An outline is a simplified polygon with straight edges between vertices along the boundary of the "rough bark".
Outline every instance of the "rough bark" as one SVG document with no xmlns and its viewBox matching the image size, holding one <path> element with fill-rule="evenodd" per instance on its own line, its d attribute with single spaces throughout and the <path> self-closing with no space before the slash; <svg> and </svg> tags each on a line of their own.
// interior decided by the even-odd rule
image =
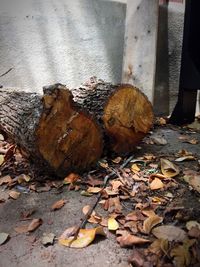
<svg viewBox="0 0 200 267">
<path fill-rule="evenodd" d="M 152 126 L 154 117 L 153 114 L 152 106 L 148 99 L 140 90 L 133 86 L 128 84 L 120 85 L 114 85 L 92 78 L 91 80 L 79 88 L 72 90 L 74 96 L 74 100 L 89 111 L 93 115 L 97 118 L 102 125 L 106 133 L 107 139 L 106 146 L 115 152 L 120 153 L 125 153 L 133 151 L 138 143 L 146 136 Z"/>
<path fill-rule="evenodd" d="M 102 137 L 100 129 L 94 120 L 84 112 L 80 111 L 79 107 L 74 103 L 71 92 L 63 85 L 57 84 L 44 88 L 44 96 L 42 97 L 35 93 L 31 93 L 19 92 L 2 88 L 0 91 L 0 127 L 19 145 L 28 152 L 37 164 L 45 168 L 45 170 L 52 171 L 59 176 L 63 176 L 72 171 L 82 171 L 88 168 L 99 159 L 102 153 Z"/>
</svg>

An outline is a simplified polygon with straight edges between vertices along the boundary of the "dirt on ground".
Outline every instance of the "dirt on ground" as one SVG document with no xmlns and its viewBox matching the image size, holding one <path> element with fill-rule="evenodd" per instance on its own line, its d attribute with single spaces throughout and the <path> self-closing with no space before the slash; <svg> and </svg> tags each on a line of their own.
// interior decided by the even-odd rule
<svg viewBox="0 0 200 267">
<path fill-rule="evenodd" d="M 93 170 L 84 174 L 71 174 L 62 180 L 58 180 L 53 177 L 45 177 L 26 157 L 19 148 L 8 139 L 4 133 L 0 133 L 0 263 L 0 267 L 30 267 L 35 266 L 39 267 L 70 266 L 74 267 L 99 266 L 114 266 L 118 267 L 137 266 L 177 267 L 191 266 L 200 267 L 200 135 L 197 125 L 193 128 L 166 125 L 164 119 L 160 119 L 149 134 L 130 156 L 111 156 L 101 159 Z M 63 232 L 70 227 L 76 227 L 72 234 L 67 234 Z M 84 232 L 81 228 L 91 229 Z M 86 216 L 94 208 L 90 216 Z M 105 179 L 109 175 L 107 183 Z"/>
</svg>

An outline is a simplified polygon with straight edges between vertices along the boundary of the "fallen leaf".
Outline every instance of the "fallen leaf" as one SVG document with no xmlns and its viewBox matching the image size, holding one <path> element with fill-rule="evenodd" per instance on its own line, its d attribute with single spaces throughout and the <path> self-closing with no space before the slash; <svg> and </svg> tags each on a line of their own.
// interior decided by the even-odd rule
<svg viewBox="0 0 200 267">
<path fill-rule="evenodd" d="M 115 162 L 113 163 L 119 164 L 121 162 L 122 158 L 121 157 L 117 157 L 111 161 Z"/>
<path fill-rule="evenodd" d="M 83 207 L 82 210 L 83 214 L 85 215 L 89 212 L 91 207 L 89 206 L 91 205 L 87 205 Z"/>
<path fill-rule="evenodd" d="M 163 218 L 158 216 L 159 215 L 153 215 L 155 216 L 151 216 L 146 219 L 143 224 L 143 231 L 148 234 L 150 233 L 152 228 L 163 221 Z"/>
<path fill-rule="evenodd" d="M 153 144 L 160 145 L 166 145 L 167 143 L 167 141 L 164 137 L 160 136 L 151 136 L 151 140 L 155 143 Z"/>
<path fill-rule="evenodd" d="M 143 214 L 148 217 L 151 217 L 156 215 L 154 211 L 155 210 L 149 209 L 145 209 L 141 210 L 142 213 Z"/>
<path fill-rule="evenodd" d="M 103 168 L 107 169 L 109 166 L 107 162 L 105 161 L 99 161 L 99 165 Z"/>
<path fill-rule="evenodd" d="M 189 248 L 197 241 L 194 239 L 190 239 L 192 240 L 188 240 L 184 241 L 183 245 L 180 245 L 176 247 L 171 250 L 170 255 L 172 257 L 174 257 L 174 262 L 175 266 L 180 267 L 190 266 L 191 260 L 191 255 L 189 251 Z"/>
<path fill-rule="evenodd" d="M 51 233 L 43 233 L 43 236 L 41 241 L 44 246 L 51 245 L 53 244 L 55 238 L 55 234 Z"/>
<path fill-rule="evenodd" d="M 94 194 L 99 193 L 102 189 L 103 188 L 95 187 L 88 187 L 87 192 L 90 193 Z"/>
<path fill-rule="evenodd" d="M 14 228 L 15 231 L 20 234 L 25 233 L 29 232 L 28 231 L 28 226 L 30 225 L 27 224 L 25 225 L 21 225 Z"/>
<path fill-rule="evenodd" d="M 0 136 L 0 141 L 4 141 L 4 137 L 1 133 Z"/>
<path fill-rule="evenodd" d="M 191 170 L 186 170 L 188 171 L 184 171 L 184 178 L 183 176 L 184 181 L 188 183 L 191 187 L 192 186 L 193 189 L 200 193 L 200 174 L 196 172 Z"/>
<path fill-rule="evenodd" d="M 66 184 L 72 184 L 76 182 L 76 181 L 80 179 L 80 176 L 79 175 L 74 173 L 70 173 L 66 178 L 65 176 L 63 183 Z"/>
<path fill-rule="evenodd" d="M 116 238 L 118 243 L 119 243 L 121 247 L 128 247 L 138 244 L 142 244 L 149 243 L 150 241 L 150 240 L 139 237 L 128 233 L 124 234 L 123 235 Z"/>
<path fill-rule="evenodd" d="M 54 211 L 60 209 L 65 205 L 66 201 L 62 199 L 54 203 L 51 207 L 51 211 Z"/>
<path fill-rule="evenodd" d="M 200 231 L 199 227 L 195 226 L 197 227 L 193 227 L 189 230 L 188 235 L 188 236 L 193 238 L 200 239 Z"/>
<path fill-rule="evenodd" d="M 169 245 L 168 240 L 164 239 L 156 239 L 148 248 L 148 249 L 150 252 L 160 256 L 164 253 L 166 255 L 168 255 Z"/>
<path fill-rule="evenodd" d="M 188 143 L 196 145 L 194 144 L 198 144 L 198 140 L 194 138 L 193 138 L 189 140 L 188 139 Z"/>
<path fill-rule="evenodd" d="M 32 179 L 31 178 L 30 176 L 25 174 L 22 174 L 16 177 L 19 184 L 20 184 L 24 182 L 28 182 Z"/>
<path fill-rule="evenodd" d="M 0 167 L 4 162 L 4 155 L 1 155 L 0 153 Z"/>
<path fill-rule="evenodd" d="M 154 173 L 150 175 L 149 179 L 152 180 L 155 178 L 164 179 L 169 179 L 162 174 L 158 173 Z"/>
<path fill-rule="evenodd" d="M 0 234 L 0 245 L 4 244 L 8 239 L 9 238 L 9 234 L 2 232 Z"/>
<path fill-rule="evenodd" d="M 175 241 L 180 242 L 184 240 L 187 236 L 185 231 L 178 227 L 171 225 L 162 225 L 164 226 L 159 226 L 153 229 L 152 231 L 153 235 L 157 237 L 159 239 L 165 239 L 169 241 Z"/>
<path fill-rule="evenodd" d="M 157 190 L 163 188 L 164 186 L 163 182 L 158 178 L 156 178 L 149 184 L 151 185 L 149 185 L 151 190 Z"/>
<path fill-rule="evenodd" d="M 113 180 L 109 183 L 112 185 L 112 190 L 114 191 L 118 191 L 119 190 L 119 186 L 120 187 L 123 185 L 121 181 L 117 180 Z"/>
<path fill-rule="evenodd" d="M 74 227 L 69 228 L 65 230 L 63 234 L 59 237 L 59 244 L 69 247 L 78 248 L 82 248 L 86 247 L 91 243 L 92 243 L 95 238 L 96 235 L 101 235 L 105 236 L 105 234 L 102 227 L 100 226 L 96 228 L 86 229 L 80 229 L 77 239 L 73 240 L 74 237 L 72 236 L 68 237 L 71 231 L 72 232 L 74 228 Z"/>
<path fill-rule="evenodd" d="M 177 176 L 180 172 L 179 168 L 174 164 L 168 160 L 163 158 L 161 158 L 161 170 L 163 174 L 164 175 L 169 178 L 171 178 Z"/>
<path fill-rule="evenodd" d="M 107 227 L 108 227 L 108 219 L 106 218 L 102 218 L 99 224 L 102 226 Z"/>
<path fill-rule="evenodd" d="M 178 162 L 188 161 L 195 160 L 194 156 L 190 155 L 186 156 L 185 156 L 177 158 L 175 161 Z"/>
<path fill-rule="evenodd" d="M 6 176 L 0 178 L 0 185 L 4 184 L 8 184 L 12 182 L 12 179 L 10 175 L 6 175 Z"/>
<path fill-rule="evenodd" d="M 37 229 L 43 222 L 43 220 L 39 218 L 40 219 L 33 219 L 29 225 L 28 226 L 28 232 L 31 232 Z"/>
<path fill-rule="evenodd" d="M 124 228 L 129 228 L 133 234 L 137 234 L 138 232 L 138 225 L 137 227 L 138 223 L 135 221 L 128 221 L 123 224 Z M 121 219 L 120 222 L 121 224 Z"/>
<path fill-rule="evenodd" d="M 129 256 L 128 262 L 132 265 L 130 266 L 143 267 L 144 265 L 144 261 L 145 263 L 144 256 L 144 255 L 134 248 L 132 253 L 131 256 Z"/>
<path fill-rule="evenodd" d="M 125 219 L 127 220 L 125 221 L 132 221 L 145 220 L 145 218 L 139 210 L 136 210 L 126 215 Z"/>
<path fill-rule="evenodd" d="M 136 163 L 135 163 L 133 164 L 132 164 L 131 168 L 132 172 L 136 172 L 136 173 L 140 171 L 140 169 Z"/>
<path fill-rule="evenodd" d="M 80 194 L 83 196 L 90 197 L 94 194 L 88 192 L 84 190 L 83 191 L 82 190 Z"/>
<path fill-rule="evenodd" d="M 14 191 L 10 191 L 9 193 L 9 197 L 16 200 L 17 199 L 19 198 L 20 194 L 20 192 Z"/>
<path fill-rule="evenodd" d="M 167 124 L 167 122 L 165 118 L 160 117 L 159 119 L 158 117 L 158 121 L 159 125 L 161 125 L 162 126 Z"/>
<path fill-rule="evenodd" d="M 117 221 L 115 220 L 117 219 L 115 219 L 111 217 L 111 218 L 108 219 L 108 230 L 113 231 L 117 230 L 119 227 L 119 225 Z"/>
<path fill-rule="evenodd" d="M 194 227 L 195 227 L 199 228 L 200 231 L 200 222 L 199 224 L 197 221 L 188 221 L 186 224 L 186 229 L 189 230 L 190 230 Z"/>
</svg>

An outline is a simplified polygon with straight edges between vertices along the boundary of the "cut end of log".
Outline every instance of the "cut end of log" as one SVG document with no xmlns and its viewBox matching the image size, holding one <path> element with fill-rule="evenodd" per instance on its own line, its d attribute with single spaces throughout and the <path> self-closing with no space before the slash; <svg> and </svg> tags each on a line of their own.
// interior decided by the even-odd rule
<svg viewBox="0 0 200 267">
<path fill-rule="evenodd" d="M 44 89 L 44 93 L 43 102 L 44 108 L 37 130 L 36 136 L 37 144 L 40 154 L 49 164 L 58 176 L 63 176 L 72 171 L 81 171 L 86 169 L 98 160 L 102 153 L 102 148 L 103 148 L 101 132 L 97 124 L 86 114 L 80 111 L 73 101 L 73 97 L 70 91 L 63 85 L 58 84 Z"/>
<path fill-rule="evenodd" d="M 153 124 L 153 111 L 152 106 L 148 99 L 140 90 L 133 86 L 128 84 L 126 85 L 120 85 L 116 91 L 110 96 L 108 101 L 104 108 L 103 120 L 107 133 L 111 138 L 111 144 L 112 150 L 118 153 L 129 152 L 133 151 L 135 147 L 145 136 L 149 131 Z"/>
</svg>

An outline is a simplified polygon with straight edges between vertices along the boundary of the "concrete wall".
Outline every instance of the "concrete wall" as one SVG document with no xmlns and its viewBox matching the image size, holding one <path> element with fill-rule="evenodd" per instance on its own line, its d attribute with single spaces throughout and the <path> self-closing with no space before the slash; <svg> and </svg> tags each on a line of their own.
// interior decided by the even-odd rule
<svg viewBox="0 0 200 267">
<path fill-rule="evenodd" d="M 79 85 L 90 77 L 95 75 L 101 78 L 116 83 L 121 81 L 121 74 L 123 51 L 124 27 L 126 8 L 126 3 L 105 0 L 0 0 L 0 75 L 9 69 L 13 68 L 9 73 L 0 78 L 0 84 L 6 86 L 19 87 L 28 90 L 40 91 L 43 85 L 59 82 L 66 84 L 71 87 Z"/>
</svg>

